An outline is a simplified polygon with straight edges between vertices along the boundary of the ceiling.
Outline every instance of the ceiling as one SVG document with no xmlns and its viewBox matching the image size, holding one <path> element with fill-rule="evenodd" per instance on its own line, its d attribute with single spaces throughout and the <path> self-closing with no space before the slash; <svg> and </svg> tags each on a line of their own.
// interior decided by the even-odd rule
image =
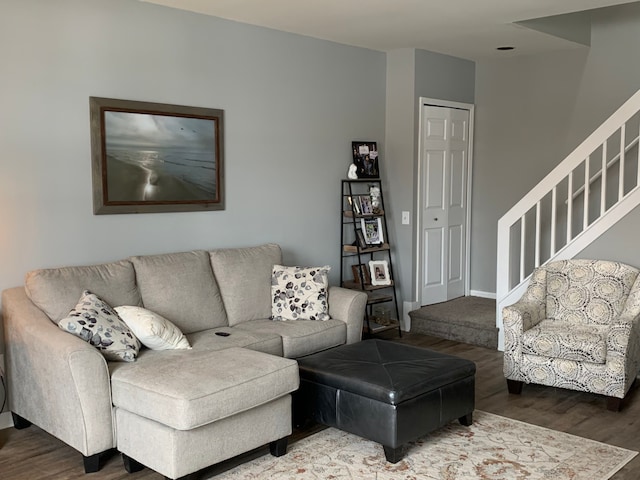
<svg viewBox="0 0 640 480">
<path fill-rule="evenodd" d="M 381 51 L 388 51 L 400 48 L 418 48 L 474 60 L 501 55 L 516 55 L 579 47 L 584 41 L 572 42 L 559 36 L 571 38 L 571 34 L 556 36 L 541 31 L 585 31 L 584 21 L 589 22 L 589 15 L 565 15 L 603 7 L 632 2 L 628 0 L 314 0 L 140 0 L 147 2 L 298 34 Z M 539 29 L 528 28 L 516 22 L 562 15 L 553 19 L 553 29 L 539 28 L 545 21 L 531 22 Z M 515 50 L 507 52 L 496 51 L 498 46 L 514 46 Z"/>
</svg>

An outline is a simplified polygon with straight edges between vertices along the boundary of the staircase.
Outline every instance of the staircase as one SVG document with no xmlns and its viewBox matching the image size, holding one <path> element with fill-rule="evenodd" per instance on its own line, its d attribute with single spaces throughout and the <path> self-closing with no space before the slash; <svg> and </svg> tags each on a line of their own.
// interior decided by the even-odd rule
<svg viewBox="0 0 640 480">
<path fill-rule="evenodd" d="M 640 89 L 498 221 L 497 245 L 496 325 L 499 330 L 498 349 L 504 350 L 504 335 L 502 327 L 502 308 L 517 301 L 525 291 L 531 274 L 535 268 L 550 261 L 572 258 L 586 247 L 640 203 Z"/>
</svg>

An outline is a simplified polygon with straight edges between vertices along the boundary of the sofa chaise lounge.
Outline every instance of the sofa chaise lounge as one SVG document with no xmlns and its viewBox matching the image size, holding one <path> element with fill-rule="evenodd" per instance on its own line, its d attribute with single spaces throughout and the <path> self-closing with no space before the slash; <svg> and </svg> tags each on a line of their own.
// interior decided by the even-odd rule
<svg viewBox="0 0 640 480">
<path fill-rule="evenodd" d="M 170 478 L 177 478 L 269 443 L 274 456 L 286 453 L 286 438 L 291 432 L 291 393 L 298 388 L 299 380 L 296 358 L 361 339 L 366 294 L 338 287 L 328 287 L 328 320 L 272 321 L 272 268 L 282 263 L 281 247 L 271 244 L 256 247 L 137 256 L 108 264 L 36 270 L 27 274 L 24 287 L 9 288 L 2 293 L 9 405 L 17 428 L 28 426 L 31 422 L 82 453 L 86 472 L 99 470 L 101 453 L 117 448 L 123 454 L 126 470 L 133 471 L 145 465 Z M 163 316 L 180 329 L 192 349 L 156 350 L 141 348 L 135 362 L 107 361 L 97 348 L 55 325 L 69 315 L 84 290 L 90 290 L 111 306 L 139 306 Z"/>
</svg>

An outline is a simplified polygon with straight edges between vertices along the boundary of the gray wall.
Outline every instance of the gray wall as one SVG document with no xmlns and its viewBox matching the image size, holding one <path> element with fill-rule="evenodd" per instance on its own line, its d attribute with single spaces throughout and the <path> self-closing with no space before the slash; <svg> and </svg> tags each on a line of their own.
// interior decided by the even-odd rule
<svg viewBox="0 0 640 480">
<path fill-rule="evenodd" d="M 132 255 L 277 242 L 282 245 L 286 264 L 332 264 L 332 283 L 337 281 L 340 250 L 340 183 L 351 161 L 351 140 L 364 138 L 383 139 L 385 128 L 385 83 L 386 59 L 383 53 L 236 23 L 132 0 L 3 0 L 0 18 L 0 106 L 0 289 L 23 284 L 24 273 L 34 268 L 99 263 Z M 226 211 L 210 212 L 94 216 L 92 212 L 89 123 L 89 96 L 96 96 L 225 109 Z"/>
<path fill-rule="evenodd" d="M 496 292 L 496 239 L 498 219 L 640 87 L 640 64 L 637 51 L 640 40 L 640 2 L 596 11 L 592 15 L 591 48 L 582 48 L 542 55 L 517 57 L 478 62 L 476 70 L 476 129 L 472 207 L 471 288 L 478 291 Z M 587 253 L 610 258 L 623 257 L 630 263 L 640 266 L 640 256 L 622 240 L 614 252 L 608 236 L 592 246 Z M 615 231 L 636 237 L 640 234 L 640 224 L 636 221 L 638 214 L 629 214 Z"/>
<path fill-rule="evenodd" d="M 423 97 L 474 104 L 475 76 L 475 63 L 467 60 L 422 50 L 402 49 L 387 53 L 387 98 L 386 163 L 389 167 L 384 173 L 388 182 L 388 203 L 391 207 L 388 217 L 396 238 L 392 237 L 395 262 L 396 278 L 399 282 L 401 302 L 416 302 L 415 291 L 417 266 L 414 261 L 416 250 L 415 208 L 418 183 L 416 176 L 417 167 L 419 98 Z M 411 225 L 401 225 L 401 214 L 402 210 L 411 211 Z"/>
</svg>

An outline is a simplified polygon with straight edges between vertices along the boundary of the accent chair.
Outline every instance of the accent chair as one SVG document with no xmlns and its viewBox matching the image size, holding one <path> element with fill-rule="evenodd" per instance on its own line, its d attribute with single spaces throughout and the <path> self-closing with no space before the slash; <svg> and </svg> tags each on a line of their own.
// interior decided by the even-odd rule
<svg viewBox="0 0 640 480">
<path fill-rule="evenodd" d="M 619 262 L 600 260 L 573 259 L 551 262 L 534 270 L 526 292 L 518 302 L 503 309 L 503 321 L 505 332 L 504 373 L 510 394 L 521 394 L 523 383 L 538 384 L 594 393 L 606 396 L 608 410 L 620 411 L 623 399 L 633 384 L 640 367 L 640 269 Z"/>
</svg>

